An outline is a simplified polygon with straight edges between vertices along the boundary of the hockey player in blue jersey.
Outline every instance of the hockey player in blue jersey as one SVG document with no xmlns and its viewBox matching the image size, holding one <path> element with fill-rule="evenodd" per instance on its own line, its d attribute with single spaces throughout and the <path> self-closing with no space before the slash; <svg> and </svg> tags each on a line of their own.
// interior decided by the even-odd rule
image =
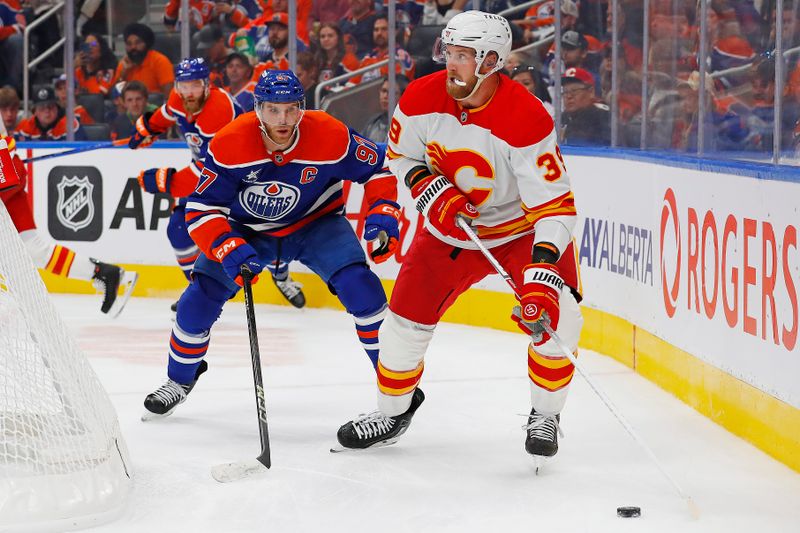
<svg viewBox="0 0 800 533">
<path fill-rule="evenodd" d="M 189 279 L 192 268 L 201 252 L 188 233 L 185 221 L 185 197 L 192 193 L 197 185 L 205 160 L 209 143 L 216 133 L 242 113 L 240 106 L 227 92 L 211 85 L 209 81 L 210 71 L 203 58 L 189 58 L 182 61 L 175 66 L 175 85 L 166 103 L 154 112 L 143 115 L 136 122 L 136 132 L 128 143 L 132 149 L 147 147 L 161 134 L 175 124 L 191 151 L 192 159 L 189 165 L 179 170 L 172 168 L 152 168 L 144 170 L 138 176 L 139 184 L 147 193 L 166 193 L 178 199 L 168 223 L 167 234 L 183 273 Z M 286 299 L 296 307 L 304 307 L 305 299 L 299 284 L 289 277 L 288 262 L 271 266 L 270 270 L 277 286 Z"/>
<path fill-rule="evenodd" d="M 354 318 L 357 334 L 374 367 L 378 361 L 378 332 L 387 308 L 385 293 L 377 276 L 371 271 L 357 236 L 344 215 L 343 179 L 363 184 L 370 207 L 362 236 L 369 241 L 381 236 L 381 245 L 370 255 L 376 263 L 393 256 L 399 238 L 396 178 L 384 167 L 385 150 L 321 111 L 304 111 L 304 89 L 293 72 L 269 70 L 262 74 L 255 89 L 255 108 L 222 129 L 211 141 L 199 184 L 186 202 L 186 219 L 191 237 L 203 252 L 195 264 L 191 283 L 178 301 L 177 314 L 170 341 L 167 382 L 145 399 L 146 417 L 170 414 L 186 397 L 208 365 L 204 359 L 208 348 L 211 328 L 226 301 L 237 293 L 242 283 L 240 271 L 244 264 L 256 275 L 271 263 L 298 260 L 318 275 Z"/>
</svg>

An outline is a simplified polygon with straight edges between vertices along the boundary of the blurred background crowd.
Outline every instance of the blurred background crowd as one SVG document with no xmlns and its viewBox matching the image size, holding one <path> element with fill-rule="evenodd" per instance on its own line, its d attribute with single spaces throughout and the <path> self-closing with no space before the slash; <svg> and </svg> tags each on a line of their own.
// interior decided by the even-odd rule
<svg viewBox="0 0 800 533">
<path fill-rule="evenodd" d="M 410 81 L 444 67 L 431 61 L 432 45 L 449 19 L 461 11 L 475 8 L 505 16 L 513 24 L 514 50 L 506 65 L 506 74 L 537 96 L 554 116 L 562 144 L 623 147 L 775 162 L 791 160 L 800 143 L 800 0 L 395 0 L 265 0 L 70 0 L 72 7 L 58 0 L 0 0 L 0 112 L 7 130 L 20 140 L 103 140 L 129 137 L 138 116 L 163 104 L 173 85 L 173 67 L 183 56 L 204 57 L 212 69 L 211 82 L 229 91 L 247 110 L 252 109 L 253 81 L 266 69 L 294 68 L 305 87 L 307 109 L 325 109 L 373 140 L 385 141 L 388 111 Z M 65 54 L 63 35 L 74 32 L 74 47 Z M 67 121 L 67 108 L 74 108 L 74 121 Z M 66 102 L 74 94 L 73 106 Z"/>
</svg>

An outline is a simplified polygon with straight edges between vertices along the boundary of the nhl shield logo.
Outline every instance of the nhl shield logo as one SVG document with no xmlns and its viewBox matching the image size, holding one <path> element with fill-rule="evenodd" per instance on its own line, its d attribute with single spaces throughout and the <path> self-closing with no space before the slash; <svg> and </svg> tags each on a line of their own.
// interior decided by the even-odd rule
<svg viewBox="0 0 800 533">
<path fill-rule="evenodd" d="M 269 221 L 275 221 L 280 219 L 292 210 L 299 202 L 300 191 L 296 187 L 276 181 L 270 181 L 265 183 L 251 186 L 240 192 L 240 201 L 242 205 L 248 212 L 257 217 Z"/>
<path fill-rule="evenodd" d="M 64 175 L 57 186 L 58 198 L 56 209 L 57 218 L 62 225 L 76 232 L 88 226 L 92 223 L 95 214 L 94 203 L 92 199 L 93 185 L 87 176 L 81 177 L 74 176 L 70 178 Z"/>
</svg>

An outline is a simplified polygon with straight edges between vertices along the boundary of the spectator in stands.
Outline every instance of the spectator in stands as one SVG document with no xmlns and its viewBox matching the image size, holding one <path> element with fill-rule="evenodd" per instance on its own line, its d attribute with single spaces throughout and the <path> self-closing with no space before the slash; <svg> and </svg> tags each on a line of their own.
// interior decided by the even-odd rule
<svg viewBox="0 0 800 533">
<path fill-rule="evenodd" d="M 265 55 L 263 61 L 255 66 L 253 80 L 256 81 L 263 71 L 272 69 L 285 70 L 289 70 L 289 60 L 288 56 L 289 46 L 288 16 L 285 12 L 275 13 L 267 26 L 269 31 L 268 41 L 272 51 Z M 297 43 L 297 52 L 305 51 L 305 46 L 298 38 Z"/>
<path fill-rule="evenodd" d="M 358 68 L 362 68 L 389 58 L 388 42 L 389 34 L 388 18 L 384 15 L 377 15 L 374 20 L 373 35 L 374 48 L 371 52 L 363 57 Z M 395 69 L 397 74 L 405 76 L 408 80 L 413 80 L 414 76 L 415 64 L 413 59 L 408 52 L 396 44 L 395 53 L 396 65 Z M 388 65 L 368 71 L 359 77 L 352 79 L 353 83 L 372 80 L 388 74 Z"/>
<path fill-rule="evenodd" d="M 710 75 L 706 74 L 705 90 L 706 106 L 706 114 L 703 118 L 705 125 L 705 135 L 704 148 L 705 152 L 736 150 L 745 150 L 751 135 L 743 118 L 729 107 L 718 106 L 715 96 L 714 82 Z M 677 90 L 681 98 L 680 115 L 675 119 L 672 147 L 684 151 L 695 152 L 698 146 L 699 102 L 698 98 L 700 82 L 699 72 L 693 71 L 687 80 L 680 80 L 677 84 Z"/>
<path fill-rule="evenodd" d="M 258 56 L 262 60 L 269 51 L 267 39 L 268 30 L 267 25 L 280 13 L 286 14 L 286 23 L 288 27 L 288 0 L 271 0 L 271 2 L 263 2 L 263 13 L 255 19 L 250 20 L 231 36 L 228 46 L 235 49 L 235 39 L 248 35 L 258 48 Z M 308 21 L 312 6 L 312 0 L 297 0 L 296 5 L 297 10 L 296 29 L 296 36 L 303 46 L 298 45 L 298 51 L 306 50 L 310 42 L 309 37 Z"/>
<path fill-rule="evenodd" d="M 309 51 L 299 52 L 297 57 L 295 73 L 300 81 L 304 89 L 306 109 L 316 109 L 314 98 L 315 89 L 318 83 L 319 69 L 313 54 Z"/>
<path fill-rule="evenodd" d="M 230 24 L 239 28 L 244 27 L 254 19 L 258 18 L 263 12 L 262 7 L 253 0 L 250 0 L 246 5 L 241 2 L 236 2 L 231 0 L 223 1 L 218 0 L 215 4 L 212 15 L 214 17 L 220 17 L 224 16 Z"/>
<path fill-rule="evenodd" d="M 771 59 L 761 61 L 748 72 L 750 77 L 752 104 L 747 120 L 748 128 L 753 138 L 751 144 L 752 148 L 764 152 L 771 152 L 773 148 L 775 113 L 775 62 Z M 794 98 L 787 95 L 784 99 L 781 112 L 781 149 L 787 149 L 792 147 L 794 125 L 800 116 L 797 103 Z"/>
<path fill-rule="evenodd" d="M 204 58 L 210 70 L 209 82 L 219 87 L 223 87 L 227 59 L 231 51 L 226 46 L 226 42 L 219 24 L 209 24 L 204 27 L 192 37 L 196 44 L 197 55 Z"/>
<path fill-rule="evenodd" d="M 111 131 L 110 135 L 112 140 L 130 137 L 135 134 L 136 130 L 135 124 L 138 118 L 146 112 L 155 110 L 155 106 L 148 104 L 148 92 L 144 84 L 138 81 L 133 81 L 126 84 L 122 91 L 121 97 L 123 102 L 124 112 L 118 115 L 111 125 Z"/>
<path fill-rule="evenodd" d="M 132 23 L 125 27 L 123 31 L 126 50 L 126 54 L 117 66 L 116 77 L 118 81 L 131 81 L 138 80 L 145 84 L 149 92 L 160 92 L 167 98 L 173 85 L 174 79 L 173 67 L 168 58 L 160 52 L 152 49 L 155 39 L 153 31 L 146 25 L 139 23 Z"/>
<path fill-rule="evenodd" d="M 376 16 L 373 0 L 349 0 L 350 8 L 345 16 L 339 23 L 342 33 L 351 35 L 355 41 L 356 45 L 356 51 L 355 55 L 360 58 L 367 54 L 374 47 L 373 38 L 373 29 Z"/>
<path fill-rule="evenodd" d="M 75 76 L 81 93 L 100 94 L 107 96 L 115 81 L 115 73 L 117 66 L 117 60 L 107 43 L 105 39 L 96 34 L 87 34 L 84 39 L 75 58 Z"/>
<path fill-rule="evenodd" d="M 62 141 L 67 139 L 67 123 L 64 111 L 58 104 L 54 89 L 50 87 L 43 87 L 34 92 L 33 99 L 33 116 L 21 121 L 17 130 L 17 139 L 27 141 Z M 73 126 L 75 140 L 85 140 L 86 136 L 80 125 L 78 118 L 76 117 Z"/>
<path fill-rule="evenodd" d="M 420 24 L 424 9 L 424 0 L 396 0 L 396 26 L 398 35 L 401 40 L 402 46 L 406 46 L 411 32 L 412 28 Z M 389 0 L 378 0 L 376 8 L 378 13 L 388 13 L 389 9 Z"/>
<path fill-rule="evenodd" d="M 67 78 L 65 73 L 56 78 L 53 82 L 58 105 L 64 110 L 66 111 L 67 103 L 67 88 L 66 86 Z M 92 124 L 95 122 L 85 107 L 76 103 L 74 106 L 74 111 L 75 115 L 79 120 L 82 125 Z M 76 87 L 76 94 L 77 92 L 77 85 Z"/>
<path fill-rule="evenodd" d="M 555 4 L 554 0 L 548 0 L 544 2 L 536 4 L 529 8 L 523 19 L 513 22 L 524 29 L 524 42 L 527 43 L 537 42 L 550 36 L 555 33 Z M 575 29 L 577 20 L 579 15 L 577 4 L 572 0 L 562 0 L 561 5 L 561 29 L 562 33 L 566 31 Z"/>
<path fill-rule="evenodd" d="M 565 71 L 562 80 L 562 98 L 564 109 L 562 116 L 563 132 L 563 143 L 571 145 L 599 145 L 606 146 L 610 144 L 610 113 L 607 106 L 598 102 L 595 96 L 595 80 L 592 74 L 582 68 L 570 68 Z"/>
<path fill-rule="evenodd" d="M 246 56 L 238 52 L 234 52 L 228 55 L 225 66 L 225 77 L 228 83 L 223 87 L 227 92 L 233 96 L 245 112 L 252 111 L 254 107 L 254 96 L 253 92 L 256 82 L 252 80 L 253 69 Z"/>
<path fill-rule="evenodd" d="M 311 22 L 317 23 L 321 26 L 325 24 L 337 24 L 341 19 L 345 17 L 349 8 L 349 0 L 314 0 L 310 15 Z"/>
<path fill-rule="evenodd" d="M 630 68 L 641 71 L 643 59 L 642 24 L 643 17 L 641 5 L 633 5 L 618 1 L 617 6 L 617 20 L 619 41 L 625 61 Z M 686 38 L 689 27 L 685 14 L 678 13 L 671 22 L 666 32 L 667 36 L 673 40 L 677 39 L 679 43 Z M 609 37 L 605 47 L 611 48 L 613 13 L 610 3 L 606 16 L 606 35 Z M 651 17 L 651 42 L 655 42 L 659 37 L 656 30 L 659 13 L 654 13 Z M 669 14 L 677 13 L 673 8 Z"/>
<path fill-rule="evenodd" d="M 122 81 L 114 84 L 110 91 L 110 99 L 113 104 L 113 108 L 107 109 L 104 120 L 105 123 L 112 124 L 116 118 L 118 116 L 125 113 L 125 109 L 124 102 L 122 98 L 122 91 L 127 84 L 127 82 Z"/>
<path fill-rule="evenodd" d="M 11 85 L 18 89 L 22 87 L 23 33 L 26 25 L 26 21 L 18 0 L 0 0 L 0 85 Z"/>
<path fill-rule="evenodd" d="M 20 100 L 16 90 L 10 86 L 5 86 L 0 89 L 0 114 L 9 136 L 15 136 L 15 131 L 18 125 L 20 108 Z"/>
<path fill-rule="evenodd" d="M 756 56 L 754 51 L 747 40 L 740 36 L 736 35 L 726 37 L 718 40 L 714 43 L 711 52 L 711 63 L 709 72 L 716 72 L 752 64 Z M 740 74 L 728 74 L 724 76 L 717 77 L 717 79 L 725 89 L 731 90 L 745 84 L 748 80 L 748 71 L 746 70 Z"/>
<path fill-rule="evenodd" d="M 563 70 L 571 68 L 582 68 L 592 73 L 597 84 L 598 78 L 597 71 L 587 64 L 589 43 L 586 37 L 582 33 L 572 30 L 563 33 L 561 40 L 562 50 L 561 54 L 563 66 Z"/>
<path fill-rule="evenodd" d="M 424 6 L 421 21 L 421 25 L 445 25 L 455 15 L 463 11 L 465 6 L 469 3 L 469 0 L 426 0 Z"/>
<path fill-rule="evenodd" d="M 379 143 L 383 143 L 387 142 L 388 129 L 389 83 L 388 77 L 384 77 L 383 82 L 379 89 L 379 103 L 381 111 L 368 120 L 361 132 L 364 136 L 373 141 Z M 404 76 L 396 76 L 396 92 L 395 105 L 397 103 L 404 92 L 409 82 Z"/>
<path fill-rule="evenodd" d="M 336 23 L 326 23 L 320 25 L 319 36 L 319 46 L 315 53 L 315 58 L 317 62 L 319 70 L 319 81 L 326 81 L 330 79 L 355 70 L 359 67 L 359 61 L 353 54 L 346 51 L 342 32 Z"/>
<path fill-rule="evenodd" d="M 554 109 L 549 91 L 548 92 L 547 86 L 538 70 L 534 66 L 528 65 L 518 65 L 510 74 L 511 79 L 520 83 L 527 89 L 529 93 L 535 96 L 543 103 L 545 108 L 551 116 L 554 116 Z"/>
<path fill-rule="evenodd" d="M 211 22 L 215 14 L 215 2 L 211 0 L 189 0 L 189 22 L 191 27 L 195 29 L 200 29 Z M 163 20 L 164 24 L 170 31 L 174 31 L 180 18 L 180 10 L 181 0 L 170 0 L 165 4 Z"/>
<path fill-rule="evenodd" d="M 515 68 L 519 66 L 531 64 L 532 63 L 531 58 L 527 53 L 523 52 L 518 52 L 514 51 L 509 54 L 504 64 L 503 69 L 507 75 L 511 75 Z"/>
</svg>

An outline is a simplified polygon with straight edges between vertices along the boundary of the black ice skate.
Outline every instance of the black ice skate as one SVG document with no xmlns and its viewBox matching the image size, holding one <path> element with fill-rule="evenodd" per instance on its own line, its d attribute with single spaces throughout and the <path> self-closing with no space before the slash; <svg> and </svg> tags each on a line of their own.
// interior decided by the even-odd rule
<svg viewBox="0 0 800 533">
<path fill-rule="evenodd" d="M 537 473 L 545 458 L 553 457 L 558 452 L 558 437 L 559 433 L 563 437 L 559 424 L 560 420 L 560 414 L 548 415 L 537 413 L 533 407 L 528 418 L 528 424 L 522 427 L 527 430 L 525 445 L 525 450 L 535 458 L 536 462 L 536 469 Z"/>
<path fill-rule="evenodd" d="M 279 280 L 273 276 L 273 281 L 281 293 L 286 299 L 290 303 L 297 308 L 303 308 L 306 302 L 305 297 L 302 291 L 302 284 L 293 280 L 288 274 L 285 279 Z"/>
<path fill-rule="evenodd" d="M 144 405 L 147 410 L 142 417 L 142 421 L 146 421 L 157 418 L 162 418 L 170 415 L 180 403 L 184 402 L 202 374 L 207 370 L 208 366 L 205 360 L 202 360 L 196 372 L 194 381 L 189 384 L 180 384 L 169 378 L 164 384 L 151 394 L 147 395 L 144 401 Z"/>
<path fill-rule="evenodd" d="M 92 282 L 96 289 L 103 293 L 103 301 L 101 307 L 101 311 L 109 315 L 110 317 L 115 318 L 121 313 L 129 299 L 138 278 L 138 274 L 134 272 L 127 272 L 118 266 L 91 259 L 95 266 Z M 120 289 L 122 289 L 122 294 L 118 294 Z"/>
<path fill-rule="evenodd" d="M 343 451 L 343 449 L 363 449 L 371 447 L 378 447 L 394 444 L 407 429 L 415 412 L 423 402 L 425 398 L 423 391 L 417 387 L 413 394 L 411 403 L 407 411 L 397 416 L 387 416 L 378 410 L 366 415 L 362 415 L 340 427 L 337 434 L 337 439 L 342 449 L 332 449 L 331 452 Z"/>
</svg>

